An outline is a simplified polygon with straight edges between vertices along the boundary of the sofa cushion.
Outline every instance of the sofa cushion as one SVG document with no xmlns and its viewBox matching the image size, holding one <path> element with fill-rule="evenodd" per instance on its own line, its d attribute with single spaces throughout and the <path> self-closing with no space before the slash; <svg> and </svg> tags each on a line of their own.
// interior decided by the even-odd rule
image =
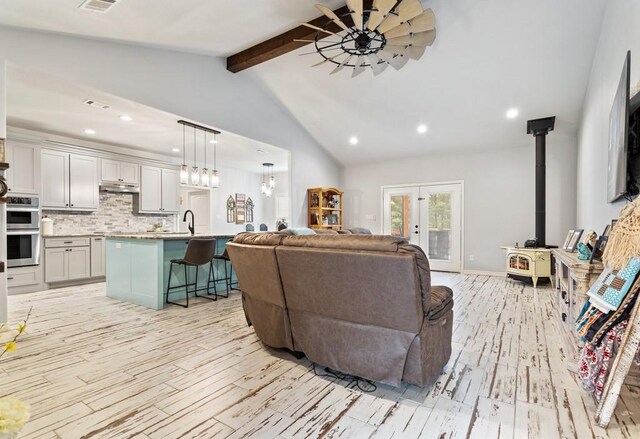
<svg viewBox="0 0 640 439">
<path fill-rule="evenodd" d="M 300 235 L 304 236 L 309 235 L 315 235 L 316 233 L 313 229 L 301 227 L 302 228 L 289 228 L 288 230 L 294 235 Z"/>
<path fill-rule="evenodd" d="M 371 230 L 366 228 L 360 227 L 355 227 L 348 230 L 353 234 L 366 235 L 370 235 L 372 234 Z"/>
<path fill-rule="evenodd" d="M 322 248 L 327 249 L 384 252 L 397 252 L 400 245 L 406 243 L 405 239 L 391 236 L 371 235 L 342 235 L 292 236 L 286 238 L 282 241 L 282 245 L 292 247 Z"/>
<path fill-rule="evenodd" d="M 238 244 L 255 245 L 275 246 L 280 245 L 284 237 L 289 236 L 289 233 L 277 232 L 258 233 L 252 232 L 243 232 L 238 234 L 233 238 L 233 242 Z"/>
<path fill-rule="evenodd" d="M 453 292 L 449 287 L 443 286 L 433 286 L 430 291 L 429 298 L 429 302 L 427 307 L 425 310 L 425 316 L 427 320 L 437 320 L 450 311 L 453 306 Z"/>
</svg>

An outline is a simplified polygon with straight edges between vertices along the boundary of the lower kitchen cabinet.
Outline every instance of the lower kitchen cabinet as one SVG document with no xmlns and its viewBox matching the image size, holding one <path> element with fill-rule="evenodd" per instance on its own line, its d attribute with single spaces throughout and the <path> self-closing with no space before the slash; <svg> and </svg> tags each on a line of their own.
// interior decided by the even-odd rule
<svg viewBox="0 0 640 439">
<path fill-rule="evenodd" d="M 90 277 L 102 277 L 106 275 L 106 266 L 105 243 L 105 238 L 101 237 L 96 237 L 91 239 L 91 258 Z"/>
<path fill-rule="evenodd" d="M 45 240 L 44 261 L 44 282 L 50 283 L 86 279 L 91 277 L 91 238 L 53 238 Z"/>
</svg>

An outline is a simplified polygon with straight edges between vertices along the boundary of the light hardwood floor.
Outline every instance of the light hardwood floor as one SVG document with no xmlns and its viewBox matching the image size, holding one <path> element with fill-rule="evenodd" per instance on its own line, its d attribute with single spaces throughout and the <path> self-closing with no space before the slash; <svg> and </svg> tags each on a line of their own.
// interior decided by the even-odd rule
<svg viewBox="0 0 640 439">
<path fill-rule="evenodd" d="M 380 385 L 375 393 L 365 393 L 314 375 L 308 361 L 263 347 L 245 322 L 238 293 L 217 302 L 197 302 L 187 309 L 173 307 L 157 312 L 106 298 L 103 284 L 55 290 L 9 298 L 11 321 L 19 320 L 33 306 L 29 329 L 16 351 L 0 363 L 0 395 L 13 394 L 32 404 L 32 416 L 21 437 L 66 438 L 161 438 L 184 437 L 217 438 L 420 438 L 527 438 L 640 438 L 640 390 L 626 387 L 608 431 L 593 425 L 594 404 L 568 371 L 552 306 L 552 291 L 549 287 L 536 289 L 496 277 L 434 274 L 434 284 L 448 284 L 455 292 L 455 317 L 452 358 L 435 384 L 425 389 L 404 385 L 400 388 Z"/>
</svg>

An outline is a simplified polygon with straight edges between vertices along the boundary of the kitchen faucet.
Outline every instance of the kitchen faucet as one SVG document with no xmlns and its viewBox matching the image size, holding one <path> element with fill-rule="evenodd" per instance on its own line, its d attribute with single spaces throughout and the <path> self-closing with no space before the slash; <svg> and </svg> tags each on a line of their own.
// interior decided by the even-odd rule
<svg viewBox="0 0 640 439">
<path fill-rule="evenodd" d="M 190 210 L 186 210 L 183 218 L 183 222 L 187 222 L 187 214 L 191 213 L 191 220 L 188 226 L 191 235 L 195 235 L 195 218 L 194 213 Z"/>
</svg>

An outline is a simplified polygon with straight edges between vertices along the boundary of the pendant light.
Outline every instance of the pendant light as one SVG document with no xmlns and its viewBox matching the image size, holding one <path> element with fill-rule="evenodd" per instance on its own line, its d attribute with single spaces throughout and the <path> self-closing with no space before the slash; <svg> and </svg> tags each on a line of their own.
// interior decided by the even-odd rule
<svg viewBox="0 0 640 439">
<path fill-rule="evenodd" d="M 207 148 L 207 131 L 203 129 L 204 135 L 204 166 L 201 172 L 201 183 L 203 187 L 209 187 L 210 180 L 209 171 L 207 168 L 207 152 L 206 154 Z"/>
<path fill-rule="evenodd" d="M 183 184 L 188 184 L 189 180 L 189 173 L 188 168 L 186 164 L 185 148 L 186 144 L 185 135 L 185 125 L 182 125 L 183 129 L 183 164 L 181 165 L 180 174 L 180 183 Z"/>
<path fill-rule="evenodd" d="M 194 164 L 192 169 L 191 170 L 191 185 L 195 186 L 199 185 L 200 179 L 199 169 L 198 168 L 196 164 L 196 129 L 194 126 Z"/>
<path fill-rule="evenodd" d="M 267 197 L 271 197 L 273 189 L 275 186 L 275 180 L 273 176 L 273 163 L 263 163 L 263 175 L 261 187 L 261 192 Z"/>
<path fill-rule="evenodd" d="M 216 159 L 217 137 L 217 133 L 214 132 L 213 155 L 213 169 L 211 177 L 210 182 L 211 187 L 215 188 L 219 187 L 220 180 L 216 164 Z"/>
</svg>

